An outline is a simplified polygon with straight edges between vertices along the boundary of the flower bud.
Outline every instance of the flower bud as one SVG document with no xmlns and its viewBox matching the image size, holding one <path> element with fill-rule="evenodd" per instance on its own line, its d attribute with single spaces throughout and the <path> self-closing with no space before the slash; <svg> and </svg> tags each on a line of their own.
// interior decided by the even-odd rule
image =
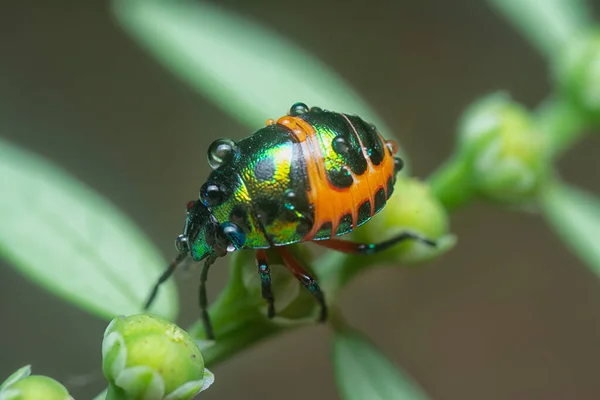
<svg viewBox="0 0 600 400">
<path fill-rule="evenodd" d="M 600 123 L 600 30 L 591 31 L 570 42 L 554 68 L 554 77 L 562 94 L 592 120 Z"/>
<path fill-rule="evenodd" d="M 102 346 L 103 360 L 103 372 L 110 384 L 107 400 L 124 398 L 134 400 L 151 399 L 192 399 L 196 394 L 210 386 L 214 379 L 212 373 L 204 368 L 204 360 L 196 343 L 187 332 L 167 321 L 151 315 L 142 314 L 126 317 L 117 317 L 110 323 L 105 332 Z"/>
<path fill-rule="evenodd" d="M 524 205 L 533 200 L 545 172 L 546 162 L 545 141 L 534 125 L 528 111 L 504 93 L 496 93 L 478 101 L 467 110 L 462 118 L 459 135 L 459 156 L 467 158 L 470 166 L 472 183 L 478 192 L 489 199 L 511 205 Z"/>
<path fill-rule="evenodd" d="M 449 221 L 447 213 L 440 201 L 431 192 L 429 186 L 413 178 L 398 175 L 394 193 L 384 208 L 368 222 L 353 233 L 353 240 L 368 243 L 379 243 L 403 232 L 409 232 L 437 243 L 435 247 L 418 240 L 409 239 L 402 243 L 395 245 L 381 253 L 382 260 L 411 264 L 427 261 L 434 258 L 450 249 L 456 242 L 454 235 L 448 234 Z"/>
<path fill-rule="evenodd" d="M 73 400 L 64 386 L 55 380 L 45 376 L 35 375 L 30 375 L 31 372 L 30 365 L 22 368 L 9 377 L 0 387 L 0 400 L 37 400 L 41 399 L 48 400 Z"/>
</svg>

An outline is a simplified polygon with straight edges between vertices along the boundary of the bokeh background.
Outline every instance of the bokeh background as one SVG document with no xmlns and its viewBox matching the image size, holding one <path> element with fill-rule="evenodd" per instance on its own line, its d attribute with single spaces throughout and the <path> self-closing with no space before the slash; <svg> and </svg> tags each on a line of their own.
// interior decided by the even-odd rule
<svg viewBox="0 0 600 400">
<path fill-rule="evenodd" d="M 356 280 L 343 294 L 343 307 L 352 323 L 368 335 L 386 354 L 410 373 L 435 400 L 558 399 L 600 399 L 600 281 L 566 250 L 538 216 L 511 212 L 477 202 L 452 215 L 452 230 L 460 239 L 457 247 L 438 261 L 419 268 L 378 268 Z M 222 136 L 240 138 L 251 133 L 168 72 L 139 47 L 116 25 L 107 2 L 59 2 L 21 1 L 0 6 L 0 136 L 52 160 L 111 200 L 136 222 L 168 259 L 174 253 L 173 240 L 182 228 L 184 203 L 195 196 L 209 169 L 204 154 L 209 143 Z M 316 0 L 297 2 L 262 0 L 247 2 L 225 0 L 218 3 L 289 38 L 337 70 L 386 121 L 409 154 L 415 176 L 425 177 L 452 153 L 456 123 L 463 109 L 475 99 L 498 89 L 507 89 L 520 102 L 534 107 L 550 90 L 545 60 L 484 2 L 457 0 L 323 2 Z M 36 373 L 49 375 L 67 384 L 77 399 L 89 399 L 102 390 L 100 342 L 106 323 L 43 291 L 0 260 L 0 378 L 30 362 Z M 217 383 L 201 397 L 208 399 L 337 399 L 330 362 L 329 331 L 317 325 L 267 341 L 214 368 Z M 560 161 L 561 171 L 568 180 L 600 194 L 600 182 L 597 178 L 599 137 L 589 136 Z M 197 318 L 197 276 L 183 273 L 177 276 L 183 306 L 179 324 L 186 327 Z M 211 271 L 209 291 L 213 300 L 228 277 L 222 260 Z M 282 115 L 290 105 L 281 104 Z"/>
</svg>

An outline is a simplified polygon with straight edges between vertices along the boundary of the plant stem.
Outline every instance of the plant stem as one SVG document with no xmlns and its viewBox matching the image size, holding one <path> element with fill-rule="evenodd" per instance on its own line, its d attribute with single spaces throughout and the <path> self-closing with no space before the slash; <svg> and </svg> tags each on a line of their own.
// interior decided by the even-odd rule
<svg viewBox="0 0 600 400">
<path fill-rule="evenodd" d="M 219 335 L 220 331 L 219 326 L 215 325 L 215 331 L 218 339 L 214 344 L 201 349 L 204 359 L 206 365 L 212 368 L 217 364 L 225 360 L 231 356 L 247 349 L 263 340 L 285 331 L 286 329 L 257 317 L 249 318 L 244 318 L 240 314 L 237 320 L 233 319 L 229 322 L 235 322 L 235 326 L 230 326 L 225 335 Z M 203 326 L 198 322 L 191 327 L 189 331 L 193 337 L 203 336 Z"/>
<path fill-rule="evenodd" d="M 488 0 L 491 6 L 504 15 L 507 20 L 542 53 L 551 61 L 560 54 L 562 49 L 566 46 L 572 38 L 593 24 L 587 2 L 583 0 Z"/>
<path fill-rule="evenodd" d="M 536 112 L 539 127 L 546 136 L 548 145 L 548 150 L 552 158 L 557 157 L 571 147 L 585 134 L 589 124 L 588 119 L 575 107 L 563 99 L 553 97 L 548 99 L 541 104 Z"/>
<path fill-rule="evenodd" d="M 469 201 L 474 196 L 474 191 L 467 157 L 462 157 L 455 155 L 449 160 L 435 171 L 428 179 L 433 195 L 437 197 L 442 203 L 448 212 L 452 211 Z"/>
<path fill-rule="evenodd" d="M 111 383 L 109 383 L 108 390 L 107 388 L 105 400 L 127 400 L 130 398 L 126 395 L 125 391 Z"/>
</svg>

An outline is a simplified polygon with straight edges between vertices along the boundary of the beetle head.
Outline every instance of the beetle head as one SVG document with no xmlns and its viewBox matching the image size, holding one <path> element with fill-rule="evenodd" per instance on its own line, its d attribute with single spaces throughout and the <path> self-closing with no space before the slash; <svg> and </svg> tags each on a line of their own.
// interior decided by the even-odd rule
<svg viewBox="0 0 600 400">
<path fill-rule="evenodd" d="M 222 256 L 226 254 L 228 244 L 226 238 L 224 238 L 218 222 L 207 207 L 198 200 L 188 202 L 186 218 L 183 233 L 176 239 L 175 244 L 180 254 L 189 254 L 194 261 L 199 261 L 204 259 L 209 256 L 218 257 Z"/>
</svg>

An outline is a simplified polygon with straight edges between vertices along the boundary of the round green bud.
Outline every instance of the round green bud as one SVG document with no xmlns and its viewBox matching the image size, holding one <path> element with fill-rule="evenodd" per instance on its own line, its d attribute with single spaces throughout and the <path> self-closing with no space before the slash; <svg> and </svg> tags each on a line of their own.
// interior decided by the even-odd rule
<svg viewBox="0 0 600 400">
<path fill-rule="evenodd" d="M 587 32 L 576 39 L 571 41 L 559 58 L 553 70 L 555 80 L 561 93 L 583 113 L 593 121 L 600 122 L 600 29 Z"/>
<path fill-rule="evenodd" d="M 419 180 L 401 175 L 398 176 L 393 194 L 384 208 L 369 221 L 353 233 L 353 240 L 365 243 L 379 243 L 404 232 L 412 233 L 422 238 L 437 242 L 435 247 L 419 240 L 409 239 L 382 252 L 380 256 L 383 260 L 397 262 L 405 264 L 414 264 L 430 260 L 449 250 L 456 242 L 455 236 L 448 233 L 449 225 L 448 215 L 444 207 L 438 199 L 432 194 L 429 186 Z"/>
<path fill-rule="evenodd" d="M 55 380 L 46 376 L 34 375 L 30 375 L 31 370 L 29 366 L 21 369 L 9 377 L 0 387 L 0 400 L 37 400 L 41 399 L 48 400 L 73 400 L 64 386 Z"/>
<path fill-rule="evenodd" d="M 546 144 L 542 135 L 536 128 L 528 111 L 523 107 L 515 102 L 505 93 L 496 93 L 480 100 L 467 109 L 462 119 L 459 132 L 459 157 L 466 157 L 470 167 L 472 184 L 479 193 L 491 200 L 507 204 L 524 206 L 533 201 L 546 170 L 547 160 Z"/>
<path fill-rule="evenodd" d="M 210 386 L 214 380 L 211 372 L 204 368 L 204 361 L 198 346 L 188 333 L 170 322 L 151 315 L 141 314 L 127 317 L 117 317 L 110 323 L 105 332 L 102 346 L 103 362 L 103 372 L 110 384 L 107 400 L 124 398 L 134 400 L 153 399 L 192 399 L 196 394 Z"/>
</svg>

